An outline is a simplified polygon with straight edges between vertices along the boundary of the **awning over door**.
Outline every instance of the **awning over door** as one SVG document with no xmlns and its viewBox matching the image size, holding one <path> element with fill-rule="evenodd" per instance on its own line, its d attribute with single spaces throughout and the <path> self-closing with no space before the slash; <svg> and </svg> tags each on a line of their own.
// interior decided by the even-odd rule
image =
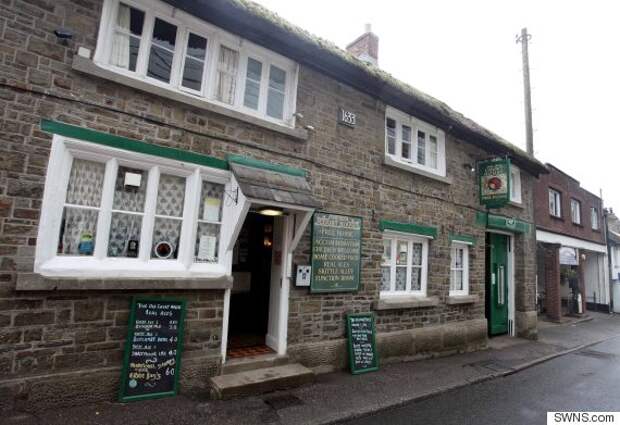
<svg viewBox="0 0 620 425">
<path fill-rule="evenodd" d="M 313 196 L 310 184 L 307 180 L 305 170 L 301 169 L 257 160 L 237 155 L 229 155 L 227 159 L 240 189 L 244 196 L 251 200 L 277 204 L 293 207 L 302 207 L 306 209 L 320 209 L 321 203 Z"/>
</svg>

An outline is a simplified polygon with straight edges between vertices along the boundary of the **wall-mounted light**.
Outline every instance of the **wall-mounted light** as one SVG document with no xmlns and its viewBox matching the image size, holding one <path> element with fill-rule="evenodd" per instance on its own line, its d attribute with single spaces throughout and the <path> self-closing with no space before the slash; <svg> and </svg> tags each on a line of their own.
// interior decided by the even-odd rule
<svg viewBox="0 0 620 425">
<path fill-rule="evenodd" d="M 311 125 L 306 125 L 305 128 L 306 130 L 311 131 L 315 131 L 315 127 Z"/>
<path fill-rule="evenodd" d="M 463 167 L 467 169 L 472 173 L 474 173 L 476 170 L 475 164 L 468 163 L 464 163 L 463 166 Z"/>
<path fill-rule="evenodd" d="M 67 45 L 69 40 L 73 38 L 73 33 L 71 30 L 63 28 L 59 28 L 55 30 L 54 29 L 54 33 L 63 45 Z"/>
<path fill-rule="evenodd" d="M 274 217 L 277 216 L 282 216 L 284 213 L 282 209 L 281 208 L 273 207 L 263 207 L 256 211 L 261 215 Z"/>
</svg>

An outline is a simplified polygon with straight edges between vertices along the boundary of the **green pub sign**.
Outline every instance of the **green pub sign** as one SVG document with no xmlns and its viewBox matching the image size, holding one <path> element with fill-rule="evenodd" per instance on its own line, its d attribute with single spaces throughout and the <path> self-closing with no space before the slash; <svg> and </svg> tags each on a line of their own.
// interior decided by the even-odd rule
<svg viewBox="0 0 620 425">
<path fill-rule="evenodd" d="M 312 244 L 311 259 L 312 271 L 310 288 L 312 293 L 357 291 L 359 289 L 361 260 L 362 218 L 358 217 L 321 212 L 317 212 L 313 215 L 312 226 Z"/>
<path fill-rule="evenodd" d="M 510 200 L 510 187 L 511 183 L 510 178 L 510 161 L 508 157 L 500 158 L 478 162 L 480 203 L 489 208 L 498 208 L 507 204 Z"/>
</svg>

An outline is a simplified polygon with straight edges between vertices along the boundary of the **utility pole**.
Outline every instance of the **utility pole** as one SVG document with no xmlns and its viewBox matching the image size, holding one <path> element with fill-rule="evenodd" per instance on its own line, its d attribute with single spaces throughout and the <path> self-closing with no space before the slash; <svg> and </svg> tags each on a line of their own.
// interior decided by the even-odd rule
<svg viewBox="0 0 620 425">
<path fill-rule="evenodd" d="M 531 96 L 530 81 L 529 64 L 528 45 L 531 35 L 527 33 L 527 28 L 523 28 L 521 31 L 521 35 L 516 37 L 516 42 L 522 44 L 523 81 L 524 89 L 524 101 L 525 117 L 527 153 L 533 156 L 534 155 L 533 148 L 533 138 L 532 115 Z"/>
</svg>

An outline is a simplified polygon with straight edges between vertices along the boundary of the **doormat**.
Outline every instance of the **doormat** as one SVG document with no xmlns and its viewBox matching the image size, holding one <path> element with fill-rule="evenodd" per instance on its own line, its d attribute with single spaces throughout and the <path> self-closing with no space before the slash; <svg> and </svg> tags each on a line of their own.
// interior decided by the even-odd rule
<svg viewBox="0 0 620 425">
<path fill-rule="evenodd" d="M 256 346 L 233 348 L 227 350 L 227 357 L 231 359 L 246 357 L 262 355 L 274 353 L 275 351 L 265 345 L 256 345 Z"/>
</svg>

